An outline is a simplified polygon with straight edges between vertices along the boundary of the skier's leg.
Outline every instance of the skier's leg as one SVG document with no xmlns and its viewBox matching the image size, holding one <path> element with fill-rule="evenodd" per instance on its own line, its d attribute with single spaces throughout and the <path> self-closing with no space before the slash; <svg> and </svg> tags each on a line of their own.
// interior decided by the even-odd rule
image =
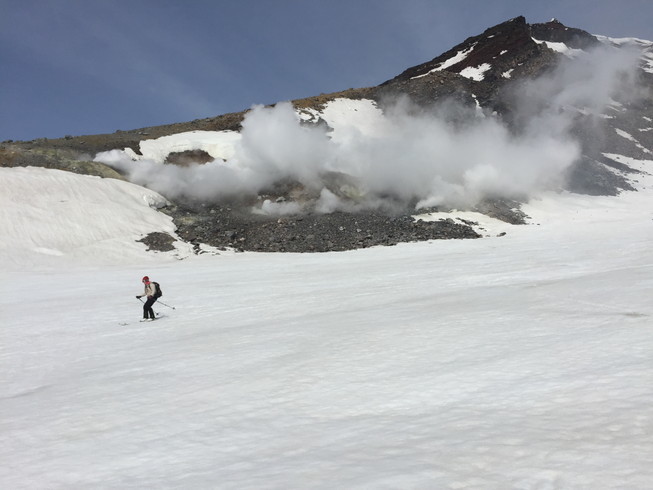
<svg viewBox="0 0 653 490">
<path fill-rule="evenodd" d="M 154 319 L 155 319 L 155 313 L 152 307 L 151 306 L 150 310 L 151 314 L 151 318 Z M 152 306 L 156 302 L 158 298 L 154 297 L 152 299 Z"/>
<path fill-rule="evenodd" d="M 148 298 L 144 306 L 144 317 L 145 319 L 149 318 L 154 319 L 155 317 L 154 312 L 152 308 L 152 306 L 156 300 L 155 298 Z"/>
</svg>

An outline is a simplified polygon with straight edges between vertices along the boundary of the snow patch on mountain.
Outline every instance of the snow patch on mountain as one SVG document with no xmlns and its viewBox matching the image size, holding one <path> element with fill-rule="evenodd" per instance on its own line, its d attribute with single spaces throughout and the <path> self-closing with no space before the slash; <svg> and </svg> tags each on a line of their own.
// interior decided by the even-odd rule
<svg viewBox="0 0 653 490">
<path fill-rule="evenodd" d="M 227 160 L 234 155 L 236 143 L 240 140 L 240 133 L 232 131 L 192 131 L 179 133 L 154 139 L 143 140 L 139 142 L 140 154 L 135 153 L 131 148 L 124 148 L 124 153 L 133 160 L 150 160 L 159 163 L 164 163 L 169 154 L 175 152 L 182 152 L 192 150 L 203 150 L 216 159 Z"/>
<path fill-rule="evenodd" d="M 381 109 L 377 106 L 376 102 L 368 99 L 356 100 L 344 98 L 338 98 L 327 103 L 316 115 L 327 123 L 331 130 L 329 134 L 331 139 L 334 143 L 347 144 L 352 138 L 371 137 L 383 133 L 387 128 L 387 122 Z"/>
<path fill-rule="evenodd" d="M 637 148 L 638 148 L 645 153 L 649 153 L 649 154 L 653 153 L 649 149 L 645 147 L 634 137 L 629 133 L 625 131 L 618 128 L 615 128 L 615 132 L 620 136 L 625 139 L 634 143 Z"/>
<path fill-rule="evenodd" d="M 606 153 L 602 153 L 603 156 L 621 164 L 625 164 L 632 169 L 641 173 L 633 184 L 635 188 L 642 190 L 649 190 L 653 188 L 653 182 L 651 179 L 651 175 L 653 175 L 653 160 L 646 160 L 633 158 L 618 154 Z"/>
<path fill-rule="evenodd" d="M 483 81 L 485 72 L 491 69 L 491 65 L 488 63 L 484 63 L 480 65 L 475 67 L 467 67 L 460 71 L 460 75 L 475 81 Z"/>
<path fill-rule="evenodd" d="M 513 230 L 515 226 L 521 225 L 513 225 L 508 223 L 482 214 L 477 212 L 469 211 L 452 210 L 444 212 L 433 212 L 416 214 L 412 217 L 416 220 L 431 221 L 437 221 L 443 219 L 450 219 L 464 223 L 472 226 L 475 231 L 484 237 L 494 237 L 499 236 Z"/>
<path fill-rule="evenodd" d="M 441 63 L 436 67 L 432 69 L 428 72 L 424 74 L 413 77 L 411 79 L 415 79 L 427 76 L 432 73 L 444 70 L 454 65 L 459 63 L 468 57 L 469 55 L 474 49 L 477 44 L 478 43 L 474 43 L 473 45 L 466 49 L 458 51 L 455 55 Z"/>
<path fill-rule="evenodd" d="M 544 44 L 549 48 L 570 58 L 573 58 L 583 53 L 583 50 L 574 48 L 571 48 L 562 42 L 557 42 L 545 41 L 532 38 L 532 40 L 538 44 Z"/>
</svg>

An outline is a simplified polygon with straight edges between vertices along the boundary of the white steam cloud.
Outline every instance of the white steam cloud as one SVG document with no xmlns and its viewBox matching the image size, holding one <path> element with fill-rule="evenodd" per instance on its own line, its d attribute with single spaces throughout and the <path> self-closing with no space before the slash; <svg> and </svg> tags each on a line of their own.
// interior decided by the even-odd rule
<svg viewBox="0 0 653 490">
<path fill-rule="evenodd" d="M 319 212 L 381 207 L 388 202 L 417 203 L 417 207 L 444 205 L 456 207 L 471 206 L 486 197 L 522 197 L 561 185 L 565 172 L 580 156 L 580 144 L 569 135 L 570 126 L 579 113 L 600 115 L 613 99 L 635 90 L 638 53 L 605 47 L 565 61 L 550 74 L 515 89 L 513 111 L 519 130 L 510 129 L 497 117 L 472 111 L 461 121 L 459 116 L 467 110 L 445 104 L 430 112 L 415 107 L 405 99 L 398 100 L 383 112 L 368 105 L 365 118 L 355 112 L 364 110 L 364 101 L 343 101 L 339 117 L 326 118 L 332 127 L 303 123 L 290 103 L 281 103 L 273 107 L 256 106 L 245 116 L 240 137 L 226 161 L 219 158 L 209 164 L 180 167 L 145 159 L 136 161 L 120 150 L 98 154 L 96 160 L 106 163 L 126 173 L 131 181 L 151 188 L 170 198 L 185 196 L 207 201 L 216 201 L 244 195 L 254 195 L 280 181 L 297 181 L 319 197 L 311 206 Z M 265 202 L 261 212 L 280 214 L 298 212 L 299 204 Z M 338 191 L 326 183 L 325 175 L 339 175 Z M 342 116 L 347 103 L 351 117 Z M 330 107 L 336 111 L 338 100 Z M 450 122 L 455 111 L 456 123 Z"/>
</svg>

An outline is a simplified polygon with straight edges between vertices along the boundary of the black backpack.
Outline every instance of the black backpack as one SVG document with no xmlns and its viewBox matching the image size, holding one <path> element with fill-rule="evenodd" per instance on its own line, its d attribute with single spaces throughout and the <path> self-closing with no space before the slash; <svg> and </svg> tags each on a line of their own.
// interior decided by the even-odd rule
<svg viewBox="0 0 653 490">
<path fill-rule="evenodd" d="M 162 291 L 159 284 L 160 283 L 154 282 L 151 283 L 154 285 L 155 291 L 154 298 L 158 298 L 162 296 Z"/>
</svg>

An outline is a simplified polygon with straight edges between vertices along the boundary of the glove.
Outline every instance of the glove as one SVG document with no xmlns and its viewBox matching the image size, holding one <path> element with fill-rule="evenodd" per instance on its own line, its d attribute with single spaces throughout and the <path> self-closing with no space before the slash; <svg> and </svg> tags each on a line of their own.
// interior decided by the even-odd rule
<svg viewBox="0 0 653 490">
<path fill-rule="evenodd" d="M 139 299 L 143 296 L 137 295 L 136 298 Z"/>
</svg>

